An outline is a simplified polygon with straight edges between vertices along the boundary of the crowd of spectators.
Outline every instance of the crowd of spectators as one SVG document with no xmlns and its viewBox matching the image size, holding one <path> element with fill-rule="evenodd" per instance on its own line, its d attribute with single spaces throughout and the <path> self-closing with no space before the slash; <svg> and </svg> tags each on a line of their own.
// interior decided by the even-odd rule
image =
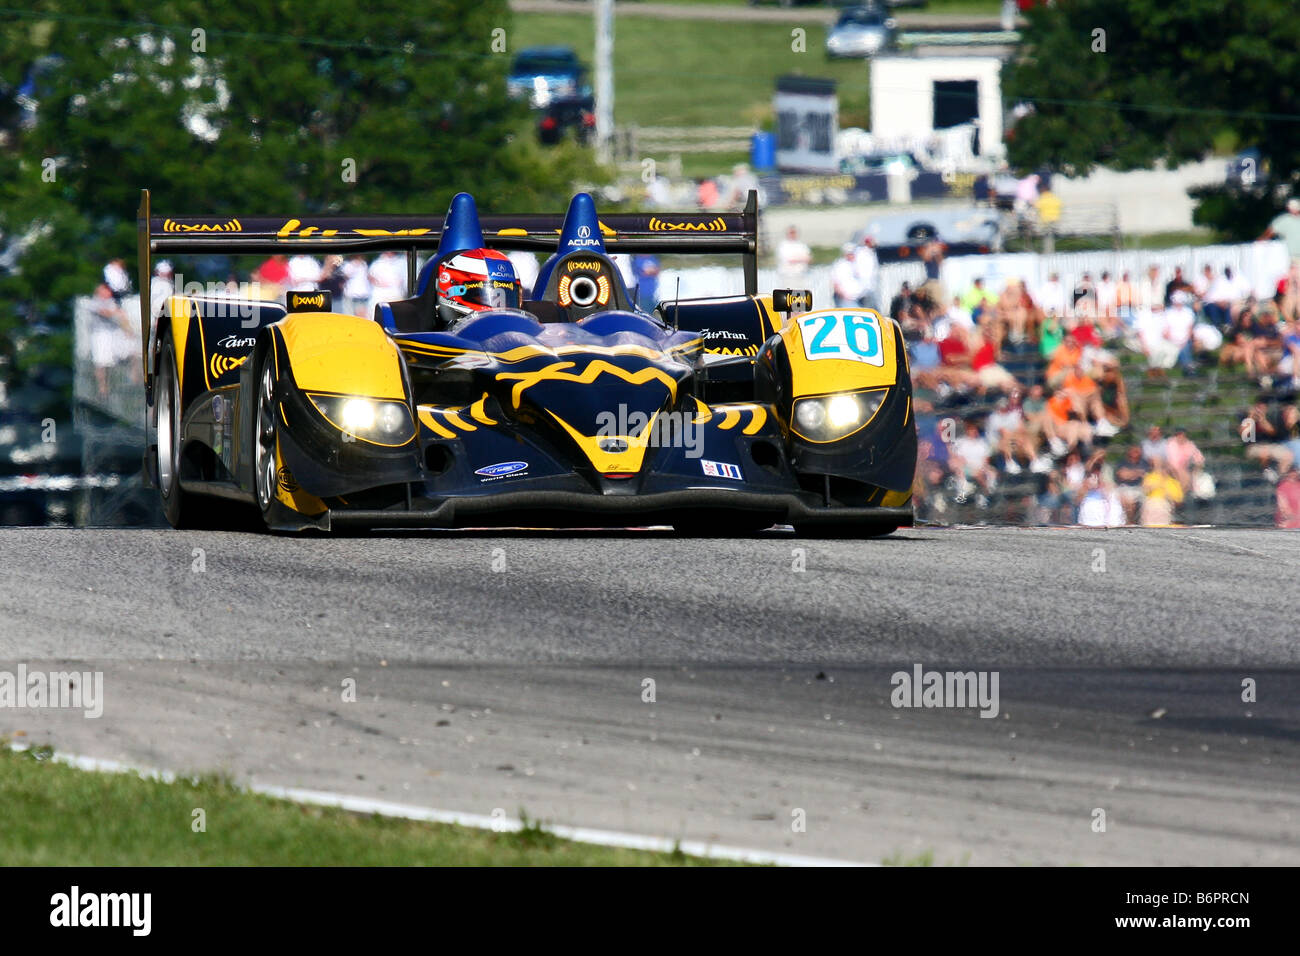
<svg viewBox="0 0 1300 956">
<path fill-rule="evenodd" d="M 1287 506 L 1300 486 L 1300 409 L 1293 403 L 1300 384 L 1300 269 L 1294 264 L 1269 298 L 1256 299 L 1253 285 L 1231 269 L 1206 267 L 1193 279 L 1177 267 L 1168 276 L 1153 264 L 1141 277 L 1083 274 L 1070 288 L 1054 273 L 1036 290 L 1013 278 L 994 290 L 981 278 L 953 296 L 932 279 L 916 290 L 905 283 L 888 306 L 908 341 L 920 441 L 916 499 L 919 517 L 938 521 L 1007 519 L 1034 524 L 1075 523 L 1090 526 L 1165 525 L 1182 521 L 1196 505 L 1213 499 L 1218 491 L 1202 451 L 1180 426 L 1166 436 L 1160 425 L 1134 422 L 1120 356 L 1135 352 L 1149 379 L 1167 379 L 1177 367 L 1183 377 L 1198 378 L 1217 366 L 1239 369 L 1267 392 L 1242 422 L 1248 459 L 1259 462 L 1268 481 L 1277 487 L 1278 523 L 1300 519 L 1300 499 Z"/>
</svg>

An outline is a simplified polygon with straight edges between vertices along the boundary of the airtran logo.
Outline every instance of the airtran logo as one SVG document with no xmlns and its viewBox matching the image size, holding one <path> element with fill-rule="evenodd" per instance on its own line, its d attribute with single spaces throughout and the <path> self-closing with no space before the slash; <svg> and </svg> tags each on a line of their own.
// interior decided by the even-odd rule
<svg viewBox="0 0 1300 956">
<path fill-rule="evenodd" d="M 232 350 L 247 348 L 252 348 L 256 343 L 256 338 L 251 336 L 245 337 L 234 335 L 230 335 L 218 340 L 217 347 Z"/>
<path fill-rule="evenodd" d="M 233 360 L 228 356 L 218 352 L 213 354 L 209 363 L 209 368 L 212 378 L 219 378 L 236 369 L 247 360 L 248 354 Z"/>
<path fill-rule="evenodd" d="M 725 220 L 720 217 L 710 221 L 694 221 L 672 222 L 663 220 L 652 216 L 648 223 L 650 231 L 685 231 L 708 232 L 724 232 L 728 231 Z"/>
<path fill-rule="evenodd" d="M 529 466 L 527 462 L 519 461 L 510 461 L 495 464 L 476 469 L 475 473 L 487 480 L 496 479 L 516 474 L 527 470 Z"/>
<path fill-rule="evenodd" d="M 238 219 L 231 219 L 223 223 L 185 223 L 168 218 L 163 221 L 163 231 L 172 233 L 183 232 L 237 232 L 242 231 L 242 227 Z"/>
</svg>

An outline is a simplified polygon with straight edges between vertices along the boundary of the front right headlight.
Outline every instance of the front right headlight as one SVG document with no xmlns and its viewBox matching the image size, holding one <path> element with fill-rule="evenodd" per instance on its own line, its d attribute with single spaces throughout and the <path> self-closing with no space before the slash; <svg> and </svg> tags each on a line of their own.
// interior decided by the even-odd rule
<svg viewBox="0 0 1300 956">
<path fill-rule="evenodd" d="M 309 394 L 308 398 L 325 419 L 341 432 L 354 438 L 385 446 L 398 446 L 406 444 L 414 437 L 415 431 L 408 406 L 403 402 L 370 399 L 365 397 Z"/>
<path fill-rule="evenodd" d="M 793 407 L 791 429 L 802 438 L 815 443 L 823 443 L 841 440 L 857 432 L 872 420 L 888 395 L 888 388 L 882 388 L 859 392 L 835 394 L 796 400 Z"/>
</svg>

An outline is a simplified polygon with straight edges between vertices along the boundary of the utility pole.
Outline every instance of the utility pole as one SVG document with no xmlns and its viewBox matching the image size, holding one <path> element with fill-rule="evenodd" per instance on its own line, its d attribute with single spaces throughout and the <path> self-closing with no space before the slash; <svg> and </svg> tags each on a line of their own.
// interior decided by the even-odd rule
<svg viewBox="0 0 1300 956">
<path fill-rule="evenodd" d="M 595 41 L 594 88 L 597 154 L 601 163 L 609 163 L 612 159 L 614 91 L 612 58 L 614 42 L 614 0 L 594 0 Z"/>
</svg>

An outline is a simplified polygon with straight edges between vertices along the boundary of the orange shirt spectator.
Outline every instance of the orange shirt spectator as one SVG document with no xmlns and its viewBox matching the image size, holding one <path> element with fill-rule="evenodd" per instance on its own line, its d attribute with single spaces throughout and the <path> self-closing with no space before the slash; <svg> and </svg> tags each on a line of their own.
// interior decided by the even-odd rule
<svg viewBox="0 0 1300 956">
<path fill-rule="evenodd" d="M 1067 336 L 1053 353 L 1047 372 L 1047 382 L 1055 388 L 1073 366 L 1079 365 L 1082 360 L 1082 347 L 1073 337 Z"/>
</svg>

